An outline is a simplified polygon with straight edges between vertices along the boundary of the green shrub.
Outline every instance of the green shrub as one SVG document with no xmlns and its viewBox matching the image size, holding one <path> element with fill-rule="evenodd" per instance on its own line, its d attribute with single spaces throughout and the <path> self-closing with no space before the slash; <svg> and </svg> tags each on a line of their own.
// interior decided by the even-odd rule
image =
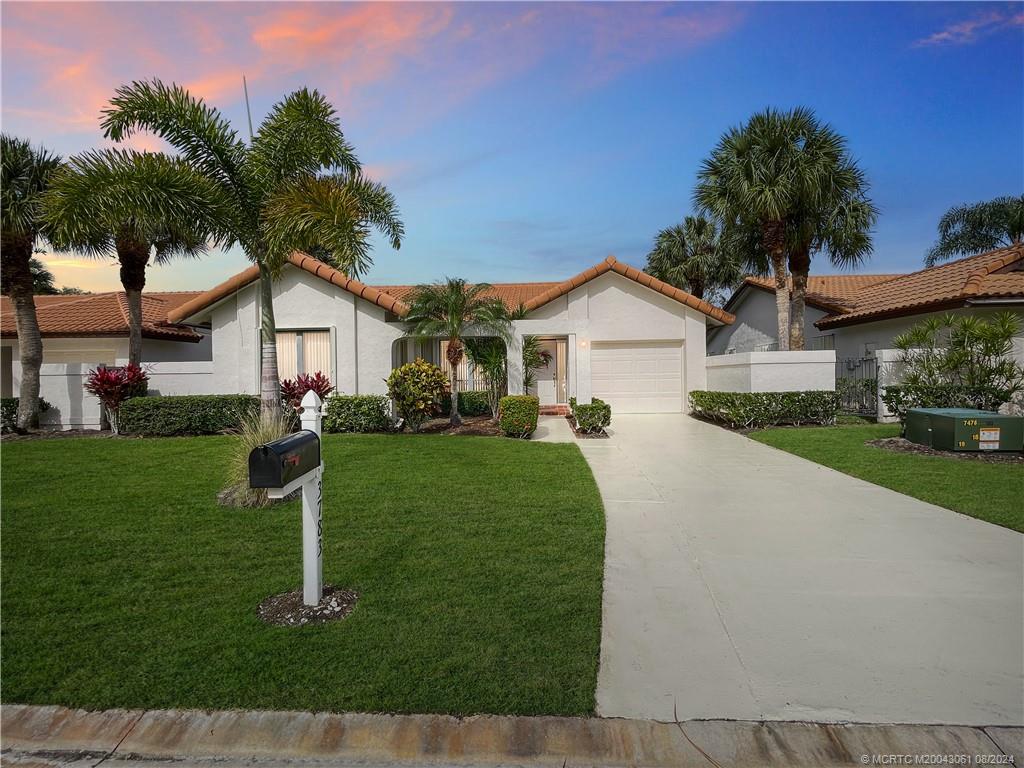
<svg viewBox="0 0 1024 768">
<path fill-rule="evenodd" d="M 326 400 L 326 410 L 323 421 L 324 432 L 341 432 L 364 433 L 388 431 L 392 425 L 390 402 L 385 395 L 333 395 Z"/>
<path fill-rule="evenodd" d="M 539 398 L 531 395 L 513 395 L 503 397 L 500 402 L 499 419 L 499 424 L 502 431 L 506 436 L 516 438 L 526 438 L 536 430 L 539 413 Z"/>
<path fill-rule="evenodd" d="M 17 422 L 17 414 L 19 403 L 19 398 L 15 397 L 8 398 L 0 398 L 0 430 L 5 432 L 15 431 Z M 41 398 L 39 400 L 39 411 L 41 413 L 47 410 L 51 407 L 48 402 Z"/>
<path fill-rule="evenodd" d="M 387 380 L 388 395 L 394 402 L 397 410 L 413 432 L 417 432 L 422 424 L 432 416 L 440 405 L 441 398 L 448 392 L 448 380 L 443 371 L 437 366 L 418 358 L 414 361 L 393 370 Z"/>
<path fill-rule="evenodd" d="M 470 390 L 458 393 L 459 413 L 465 417 L 486 415 L 490 414 L 490 408 L 487 390 Z M 451 393 L 446 393 L 441 400 L 440 410 L 442 415 L 449 415 L 451 408 Z"/>
<path fill-rule="evenodd" d="M 605 429 L 611 422 L 611 406 L 597 398 L 592 398 L 591 404 L 579 404 L 573 399 L 571 403 L 572 414 L 575 419 L 578 431 L 585 433 L 603 433 Z"/>
<path fill-rule="evenodd" d="M 904 424 L 907 411 L 912 408 L 973 408 L 983 410 L 997 410 L 1003 404 L 1011 400 L 1013 393 L 1009 390 L 1002 388 L 972 387 L 960 385 L 930 385 L 905 382 L 901 384 L 886 387 L 881 397 L 887 409 Z"/>
<path fill-rule="evenodd" d="M 151 436 L 215 434 L 239 428 L 245 418 L 259 410 L 259 398 L 251 395 L 188 395 L 184 396 L 156 396 L 138 397 L 125 401 L 119 410 L 119 428 L 122 433 Z"/>
<path fill-rule="evenodd" d="M 732 428 L 760 428 L 781 424 L 834 424 L 839 410 L 840 398 L 836 392 L 826 391 L 747 393 L 707 391 L 690 392 L 690 403 L 696 415 L 729 424 Z"/>
<path fill-rule="evenodd" d="M 975 315 L 947 315 L 927 318 L 894 339 L 894 346 L 900 351 L 899 362 L 902 366 L 899 390 L 890 395 L 887 404 L 894 413 L 904 413 L 909 407 L 967 407 L 994 411 L 1024 389 L 1024 369 L 1014 356 L 1014 343 L 1021 330 L 1021 317 L 1011 312 L 1000 312 L 986 319 Z"/>
</svg>

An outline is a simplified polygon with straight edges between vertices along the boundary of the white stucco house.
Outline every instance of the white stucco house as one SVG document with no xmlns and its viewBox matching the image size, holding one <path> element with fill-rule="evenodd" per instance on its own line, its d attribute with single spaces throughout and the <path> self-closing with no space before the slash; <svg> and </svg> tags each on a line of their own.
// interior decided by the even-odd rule
<svg viewBox="0 0 1024 768">
<path fill-rule="evenodd" d="M 706 329 L 733 322 L 733 315 L 611 257 L 563 282 L 495 284 L 492 292 L 511 307 L 523 306 L 527 314 L 514 322 L 509 347 L 509 393 L 522 392 L 521 347 L 523 335 L 539 336 L 552 361 L 536 374 L 534 390 L 544 407 L 555 409 L 574 397 L 585 402 L 596 396 L 608 401 L 617 413 L 686 411 L 688 392 L 705 388 Z M 446 367 L 441 338 L 419 342 L 405 336 L 406 302 L 415 285 L 369 286 L 304 254 L 294 253 L 273 286 L 279 365 L 281 378 L 318 370 L 329 375 L 339 392 L 350 394 L 384 394 L 390 370 L 419 356 Z M 259 271 L 252 266 L 206 292 L 189 294 L 150 294 L 153 311 L 144 343 L 154 391 L 162 394 L 259 393 Z M 124 363 L 126 335 L 122 347 L 109 336 L 103 351 L 81 326 L 78 335 L 65 337 L 44 333 L 44 364 L 65 367 L 44 371 L 42 396 L 56 406 L 43 421 L 57 426 L 98 426 L 98 408 L 89 409 L 81 392 L 81 378 L 92 364 Z M 20 369 L 10 309 L 0 314 L 5 393 L 17 393 Z M 171 353 L 152 345 L 168 343 L 161 335 L 181 334 L 172 344 L 185 346 L 187 353 Z M 460 370 L 456 375 L 472 387 L 472 371 Z M 162 318 L 155 301 L 167 305 Z"/>
<path fill-rule="evenodd" d="M 926 317 L 951 312 L 986 316 L 1001 310 L 1017 311 L 1024 318 L 1024 246 L 1019 245 L 996 250 L 907 274 L 874 274 L 810 276 L 806 299 L 805 334 L 808 350 L 834 350 L 838 364 L 870 357 L 877 351 L 892 348 L 894 338 Z M 709 355 L 769 351 L 777 348 L 776 313 L 773 282 L 767 278 L 748 277 L 725 305 L 725 309 L 736 316 L 733 324 L 709 327 L 707 346 Z M 1024 341 L 1023 337 L 1017 345 L 1017 353 L 1024 360 Z"/>
</svg>

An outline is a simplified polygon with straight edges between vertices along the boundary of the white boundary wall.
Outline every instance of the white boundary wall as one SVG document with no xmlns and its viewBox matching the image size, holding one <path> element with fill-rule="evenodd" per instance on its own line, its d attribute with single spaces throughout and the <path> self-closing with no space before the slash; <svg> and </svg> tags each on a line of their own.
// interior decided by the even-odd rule
<svg viewBox="0 0 1024 768">
<path fill-rule="evenodd" d="M 99 429 L 101 425 L 100 401 L 85 391 L 84 384 L 89 372 L 107 361 L 93 363 L 58 363 L 42 364 L 40 372 L 40 396 L 50 404 L 50 408 L 40 413 L 40 426 L 57 429 Z M 155 395 L 215 394 L 213 368 L 213 361 L 187 362 L 168 362 L 143 363 L 142 367 L 149 374 L 149 393 Z M 14 381 L 15 394 L 20 386 L 20 364 L 15 360 Z M 125 365 L 127 360 L 117 359 L 115 365 Z"/>
<path fill-rule="evenodd" d="M 706 357 L 707 391 L 744 392 L 821 391 L 835 391 L 835 368 L 836 356 L 834 350 L 812 351 L 746 352 Z"/>
</svg>

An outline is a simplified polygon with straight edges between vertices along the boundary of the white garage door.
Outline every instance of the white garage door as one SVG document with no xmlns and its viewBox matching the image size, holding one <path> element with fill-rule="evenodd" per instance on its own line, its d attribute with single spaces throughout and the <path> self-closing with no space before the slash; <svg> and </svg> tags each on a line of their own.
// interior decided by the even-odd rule
<svg viewBox="0 0 1024 768">
<path fill-rule="evenodd" d="M 682 410 L 683 375 L 682 370 L 682 342 L 594 342 L 591 355 L 592 395 L 610 403 L 613 413 L 639 413 L 678 412 Z"/>
</svg>

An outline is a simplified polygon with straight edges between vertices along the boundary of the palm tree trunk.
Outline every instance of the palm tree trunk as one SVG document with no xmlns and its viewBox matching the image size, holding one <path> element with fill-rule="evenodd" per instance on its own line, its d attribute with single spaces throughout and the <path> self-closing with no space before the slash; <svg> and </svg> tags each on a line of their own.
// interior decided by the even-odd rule
<svg viewBox="0 0 1024 768">
<path fill-rule="evenodd" d="M 785 249 L 785 221 L 779 221 L 765 221 L 762 225 L 762 239 L 764 248 L 770 255 L 774 281 L 777 312 L 777 346 L 780 351 L 789 349 L 789 292 L 787 284 L 787 269 Z"/>
<path fill-rule="evenodd" d="M 40 379 L 40 369 L 43 351 L 41 338 L 33 295 L 33 282 L 29 265 L 33 251 L 33 238 L 8 236 L 3 238 L 2 248 L 4 252 L 3 267 L 3 282 L 13 304 L 21 367 L 19 402 L 16 424 L 18 432 L 38 427 Z"/>
<path fill-rule="evenodd" d="M 792 301 L 790 307 L 789 350 L 801 351 L 805 349 L 805 314 L 806 294 L 810 263 L 809 249 L 790 254 L 789 265 L 793 283 L 792 290 Z"/>
<path fill-rule="evenodd" d="M 790 301 L 787 280 L 787 272 L 785 254 L 780 250 L 772 253 L 772 267 L 774 279 L 777 314 L 777 328 L 778 350 L 783 351 L 789 348 L 790 321 L 789 316 Z"/>
<path fill-rule="evenodd" d="M 117 253 L 120 264 L 120 280 L 125 291 L 128 308 L 129 330 L 129 364 L 141 365 L 142 349 L 142 294 L 145 284 L 145 272 L 149 257 L 149 249 L 145 244 L 125 239 L 119 239 L 117 243 Z"/>
<path fill-rule="evenodd" d="M 457 339 L 449 339 L 446 355 L 451 369 L 451 394 L 450 425 L 453 427 L 461 426 L 462 422 L 458 406 L 458 368 L 463 356 L 463 346 L 461 340 Z"/>
<path fill-rule="evenodd" d="M 272 275 L 270 271 L 264 264 L 259 263 L 260 281 L 261 343 L 260 410 L 262 418 L 278 413 L 281 407 L 281 396 L 276 347 L 276 325 L 273 308 Z"/>
</svg>

